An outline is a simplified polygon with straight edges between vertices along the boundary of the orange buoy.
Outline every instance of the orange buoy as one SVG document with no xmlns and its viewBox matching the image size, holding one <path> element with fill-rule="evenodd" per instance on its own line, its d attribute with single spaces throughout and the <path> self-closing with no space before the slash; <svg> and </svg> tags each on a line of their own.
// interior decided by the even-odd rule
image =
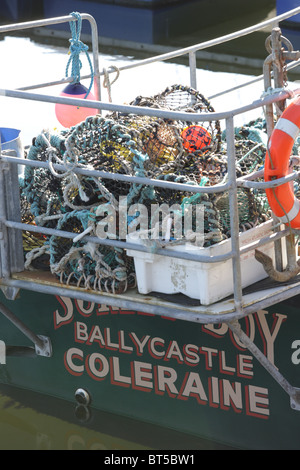
<svg viewBox="0 0 300 470">
<path fill-rule="evenodd" d="M 211 144 L 212 140 L 211 134 L 203 127 L 198 125 L 194 125 L 185 128 L 182 132 L 181 136 L 183 140 L 183 147 L 191 153 L 200 150 L 205 149 Z"/>
<path fill-rule="evenodd" d="M 293 146 L 299 132 L 300 126 L 300 97 L 297 97 L 283 112 L 274 129 L 269 142 L 269 149 L 266 154 L 264 173 L 264 180 L 267 182 L 283 177 L 289 174 L 289 161 Z M 271 208 L 274 213 L 283 223 L 288 224 L 293 228 L 300 229 L 300 205 L 299 201 L 294 194 L 293 186 L 288 182 L 279 186 L 266 189 L 266 194 Z"/>
<path fill-rule="evenodd" d="M 67 128 L 74 126 L 83 121 L 89 116 L 97 114 L 97 110 L 94 108 L 83 107 L 61 104 L 57 103 L 55 106 L 55 110 L 56 116 L 61 125 Z M 79 82 L 75 83 L 72 83 L 66 86 L 59 96 L 83 99 L 91 100 L 95 100 L 94 94 L 90 93 L 86 96 L 88 89 Z"/>
</svg>

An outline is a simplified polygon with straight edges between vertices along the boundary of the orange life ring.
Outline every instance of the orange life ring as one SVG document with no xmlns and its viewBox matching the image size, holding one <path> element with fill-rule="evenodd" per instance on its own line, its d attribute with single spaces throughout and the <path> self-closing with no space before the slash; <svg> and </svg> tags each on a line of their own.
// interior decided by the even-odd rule
<svg viewBox="0 0 300 470">
<path fill-rule="evenodd" d="M 293 146 L 300 129 L 300 97 L 298 97 L 285 109 L 278 121 L 271 136 L 269 143 L 269 150 L 266 154 L 264 172 L 264 180 L 267 182 L 286 176 L 289 172 L 289 161 Z M 266 189 L 266 194 L 271 208 L 273 212 L 283 223 L 288 224 L 294 228 L 300 228 L 300 201 L 295 197 L 292 185 L 288 182 L 276 187 Z"/>
</svg>

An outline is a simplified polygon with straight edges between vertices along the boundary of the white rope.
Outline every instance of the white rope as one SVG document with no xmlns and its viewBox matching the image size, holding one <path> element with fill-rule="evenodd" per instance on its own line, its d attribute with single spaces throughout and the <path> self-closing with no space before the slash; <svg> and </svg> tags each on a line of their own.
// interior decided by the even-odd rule
<svg viewBox="0 0 300 470">
<path fill-rule="evenodd" d="M 291 99 L 295 97 L 296 96 L 294 90 L 282 87 L 280 88 L 274 88 L 270 86 L 270 87 L 261 94 L 261 98 L 265 98 L 269 96 L 271 96 L 280 92 L 287 92 L 289 95 L 289 99 Z"/>
<path fill-rule="evenodd" d="M 43 245 L 42 247 L 36 248 L 32 250 L 26 254 L 26 260 L 24 264 L 24 268 L 27 270 L 32 270 L 34 269 L 30 266 L 33 260 L 37 259 L 37 258 L 46 253 L 49 253 L 49 246 L 47 245 Z"/>
<path fill-rule="evenodd" d="M 107 88 L 108 96 L 110 104 L 112 102 L 111 89 L 112 84 L 116 82 L 116 81 L 119 77 L 120 73 L 120 71 L 117 66 L 114 66 L 114 65 L 110 67 L 116 72 L 116 74 L 115 78 L 111 81 L 110 80 L 109 73 L 104 67 L 103 70 L 104 78 L 103 83 L 103 87 Z"/>
</svg>

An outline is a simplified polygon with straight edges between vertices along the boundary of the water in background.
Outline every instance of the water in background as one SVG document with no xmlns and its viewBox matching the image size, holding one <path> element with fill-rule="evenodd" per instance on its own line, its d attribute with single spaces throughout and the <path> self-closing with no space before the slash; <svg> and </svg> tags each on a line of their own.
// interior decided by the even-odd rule
<svg viewBox="0 0 300 470">
<path fill-rule="evenodd" d="M 0 56 L 2 61 L 0 88 L 5 89 L 14 89 L 30 85 L 54 81 L 64 78 L 66 66 L 69 58 L 67 53 L 68 41 L 65 48 L 38 44 L 27 38 L 7 36 L 0 44 Z M 150 96 L 161 92 L 168 86 L 176 84 L 189 85 L 189 68 L 184 65 L 169 63 L 156 63 L 139 68 L 122 71 L 119 78 L 112 87 L 112 96 L 113 102 L 122 104 L 131 102 L 137 95 Z M 23 142 L 26 146 L 31 143 L 32 139 L 45 128 L 53 129 L 60 126 L 54 114 L 54 104 L 0 97 L 0 127 L 11 127 L 21 129 Z M 198 69 L 197 74 L 198 91 L 208 98 L 217 92 L 229 89 L 252 78 L 254 76 Z M 263 81 L 210 101 L 217 112 L 241 106 L 250 102 L 260 97 L 263 90 Z M 114 56 L 100 54 L 100 68 L 107 68 L 111 65 L 120 66 L 134 61 L 134 58 L 119 55 Z M 34 90 L 39 94 L 59 95 L 63 88 L 63 85 Z M 261 111 L 256 111 L 236 118 L 236 125 L 240 125 L 258 116 Z M 88 61 L 83 57 L 82 76 L 89 73 Z M 108 101 L 107 90 L 102 88 L 102 101 Z"/>
</svg>

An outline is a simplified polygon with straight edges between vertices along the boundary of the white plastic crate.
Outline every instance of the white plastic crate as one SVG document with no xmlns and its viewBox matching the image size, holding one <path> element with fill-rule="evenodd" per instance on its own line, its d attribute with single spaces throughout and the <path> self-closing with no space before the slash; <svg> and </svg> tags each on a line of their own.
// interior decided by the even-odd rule
<svg viewBox="0 0 300 470">
<path fill-rule="evenodd" d="M 233 276 L 232 259 L 215 263 L 206 263 L 198 262 L 132 250 L 127 250 L 128 256 L 134 257 L 134 261 L 137 279 L 138 293 L 146 294 L 153 292 L 169 294 L 182 293 L 191 298 L 198 299 L 202 305 L 209 305 L 233 294 Z M 255 258 L 253 249 L 241 256 L 242 288 L 268 277 L 262 265 Z M 201 255 L 214 256 L 226 253 L 231 250 L 231 238 L 206 248 L 192 246 L 188 243 L 167 248 L 176 251 L 184 251 Z M 271 220 L 240 234 L 240 247 L 251 244 L 259 239 L 271 234 L 272 221 Z M 258 248 L 275 261 L 274 241 Z M 138 244 L 143 244 L 138 231 L 127 236 L 127 241 Z M 283 249 L 283 267 L 286 268 L 286 258 L 285 249 Z M 285 238 L 281 238 L 281 243 L 285 248 Z"/>
</svg>

